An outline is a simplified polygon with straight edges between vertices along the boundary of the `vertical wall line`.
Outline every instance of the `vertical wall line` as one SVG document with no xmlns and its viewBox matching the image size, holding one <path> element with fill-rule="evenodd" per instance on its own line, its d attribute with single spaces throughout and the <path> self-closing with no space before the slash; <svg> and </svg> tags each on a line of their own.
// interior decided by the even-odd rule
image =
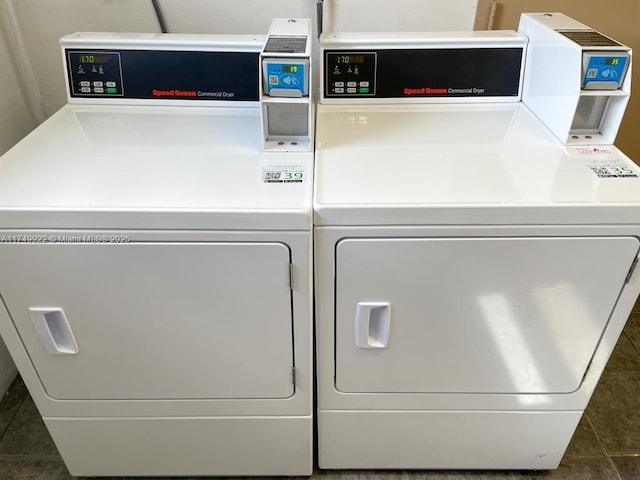
<svg viewBox="0 0 640 480">
<path fill-rule="evenodd" d="M 35 74 L 25 45 L 24 40 L 13 2 L 13 0 L 2 0 L 0 3 L 0 28 L 5 38 L 9 52 L 10 57 L 16 71 L 20 84 L 21 92 L 25 100 L 32 118 L 38 123 L 42 123 L 47 117 L 45 112 L 42 94 L 38 86 Z"/>
<path fill-rule="evenodd" d="M 163 15 L 158 0 L 151 0 L 152 5 L 159 25 L 161 29 L 162 33 L 168 33 L 168 29 Z"/>
</svg>

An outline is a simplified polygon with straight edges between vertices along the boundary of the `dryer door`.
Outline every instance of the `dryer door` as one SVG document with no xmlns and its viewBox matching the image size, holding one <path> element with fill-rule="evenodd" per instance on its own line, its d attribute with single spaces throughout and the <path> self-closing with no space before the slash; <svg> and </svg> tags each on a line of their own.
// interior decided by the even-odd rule
<svg viewBox="0 0 640 480">
<path fill-rule="evenodd" d="M 639 246 L 635 237 L 558 238 L 417 238 L 343 239 L 336 250 L 336 388 L 342 392 L 407 393 L 449 392 L 457 393 L 568 393 L 578 388 L 618 299 Z"/>
<path fill-rule="evenodd" d="M 294 394 L 291 373 L 293 362 L 292 310 L 289 277 L 290 251 L 283 243 L 178 243 L 150 242 L 125 244 L 0 244 L 0 293 L 47 394 L 56 399 L 170 399 L 285 398 Z"/>
</svg>

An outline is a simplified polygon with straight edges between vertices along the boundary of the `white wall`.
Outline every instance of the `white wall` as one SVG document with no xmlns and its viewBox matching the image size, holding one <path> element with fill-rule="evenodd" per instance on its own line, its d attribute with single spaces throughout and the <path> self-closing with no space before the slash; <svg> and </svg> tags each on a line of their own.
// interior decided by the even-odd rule
<svg viewBox="0 0 640 480">
<path fill-rule="evenodd" d="M 469 30 L 473 28 L 477 4 L 477 0 L 324 0 L 324 31 L 416 31 Z M 184 33 L 265 33 L 273 17 L 303 17 L 314 18 L 315 26 L 316 0 L 160 0 L 159 4 L 164 15 L 169 31 Z"/>
<path fill-rule="evenodd" d="M 160 9 L 164 17 L 168 31 L 172 33 L 223 33 L 266 34 L 270 25 L 272 18 L 315 18 L 315 0 L 159 0 Z"/>
<path fill-rule="evenodd" d="M 438 31 L 473 30 L 477 4 L 477 0 L 325 0 L 324 30 L 341 32 L 350 31 L 411 32 L 424 31 Z"/>
</svg>

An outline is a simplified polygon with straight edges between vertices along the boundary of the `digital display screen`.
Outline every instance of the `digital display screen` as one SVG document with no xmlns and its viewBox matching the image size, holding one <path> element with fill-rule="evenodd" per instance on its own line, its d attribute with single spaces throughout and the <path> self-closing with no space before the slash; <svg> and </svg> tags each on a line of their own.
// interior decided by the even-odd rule
<svg viewBox="0 0 640 480">
<path fill-rule="evenodd" d="M 338 56 L 337 57 L 337 63 L 340 64 L 362 64 L 366 61 L 364 55 L 340 55 Z"/>
<path fill-rule="evenodd" d="M 284 65 L 282 68 L 283 72 L 288 73 L 296 73 L 298 70 L 298 66 L 296 65 Z"/>
<path fill-rule="evenodd" d="M 82 54 L 80 56 L 80 62 L 82 63 L 97 64 L 105 64 L 109 62 L 109 56 L 105 55 Z"/>
<path fill-rule="evenodd" d="M 620 63 L 620 58 L 607 58 L 605 61 L 605 65 L 619 65 Z"/>
</svg>

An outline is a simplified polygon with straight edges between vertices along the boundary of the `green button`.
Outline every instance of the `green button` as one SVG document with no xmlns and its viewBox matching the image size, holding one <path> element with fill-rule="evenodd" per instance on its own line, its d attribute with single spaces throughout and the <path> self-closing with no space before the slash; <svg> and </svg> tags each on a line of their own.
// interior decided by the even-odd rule
<svg viewBox="0 0 640 480">
<path fill-rule="evenodd" d="M 359 90 L 360 93 L 369 93 L 369 88 L 367 87 L 361 87 Z"/>
<path fill-rule="evenodd" d="M 110 87 L 112 88 L 106 88 L 106 93 L 117 93 L 117 88 L 116 88 Z"/>
</svg>

